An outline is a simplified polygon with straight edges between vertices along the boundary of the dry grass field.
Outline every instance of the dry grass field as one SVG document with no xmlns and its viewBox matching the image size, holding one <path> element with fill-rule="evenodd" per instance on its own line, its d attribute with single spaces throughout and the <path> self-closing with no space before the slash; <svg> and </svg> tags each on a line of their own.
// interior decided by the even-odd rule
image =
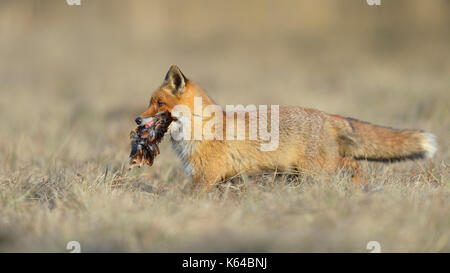
<svg viewBox="0 0 450 273">
<path fill-rule="evenodd" d="M 101 1 L 81 0 L 81 6 L 68 6 L 64 0 L 5 0 L 0 5 L 0 252 L 66 252 L 67 241 L 80 241 L 82 252 L 189 252 L 193 251 L 280 252 L 366 252 L 367 241 L 379 241 L 383 252 L 450 252 L 450 41 L 450 1 L 382 1 L 382 7 L 369 7 L 364 0 L 340 1 L 329 0 L 301 1 Z M 190 184 L 166 137 L 154 165 L 128 172 L 129 133 L 134 127 L 134 118 L 146 108 L 151 93 L 161 82 L 171 63 L 179 65 L 187 77 L 197 82 L 220 104 L 265 104 L 300 105 L 393 127 L 425 129 L 438 137 L 439 150 L 433 160 L 390 164 L 362 163 L 370 187 L 363 189 L 352 184 L 343 173 L 333 177 L 312 177 L 267 173 L 256 179 L 244 176 L 223 184 L 209 193 L 189 192 Z"/>
</svg>

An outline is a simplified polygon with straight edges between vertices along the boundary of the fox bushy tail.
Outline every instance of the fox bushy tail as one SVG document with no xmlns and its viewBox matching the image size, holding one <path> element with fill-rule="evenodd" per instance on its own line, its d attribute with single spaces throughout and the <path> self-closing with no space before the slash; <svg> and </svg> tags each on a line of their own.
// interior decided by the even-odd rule
<svg viewBox="0 0 450 273">
<path fill-rule="evenodd" d="M 345 118 L 346 124 L 345 129 L 341 126 L 339 131 L 344 134 L 338 134 L 338 141 L 340 145 L 340 152 L 342 156 L 351 156 L 356 159 L 375 161 L 392 162 L 396 161 L 431 158 L 437 150 L 436 138 L 433 134 L 418 130 L 402 130 L 376 125 L 350 118 Z"/>
</svg>

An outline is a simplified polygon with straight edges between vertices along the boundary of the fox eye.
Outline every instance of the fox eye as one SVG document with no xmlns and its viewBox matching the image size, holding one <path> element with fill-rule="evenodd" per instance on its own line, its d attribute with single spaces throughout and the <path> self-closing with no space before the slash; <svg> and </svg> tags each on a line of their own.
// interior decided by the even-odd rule
<svg viewBox="0 0 450 273">
<path fill-rule="evenodd" d="M 166 104 L 162 102 L 158 102 L 157 104 L 158 108 L 165 106 Z"/>
</svg>

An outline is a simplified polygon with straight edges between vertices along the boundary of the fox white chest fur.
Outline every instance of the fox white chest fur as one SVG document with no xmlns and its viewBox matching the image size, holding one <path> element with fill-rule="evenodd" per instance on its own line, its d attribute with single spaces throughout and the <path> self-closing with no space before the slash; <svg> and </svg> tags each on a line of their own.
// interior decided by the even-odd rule
<svg viewBox="0 0 450 273">
<path fill-rule="evenodd" d="M 170 124 L 169 128 L 170 138 L 173 150 L 174 150 L 178 157 L 182 162 L 185 173 L 190 177 L 192 177 L 194 173 L 194 169 L 192 165 L 189 160 L 195 150 L 196 141 L 188 139 L 185 135 L 184 128 L 189 128 L 190 124 L 186 118 L 181 116 L 182 117 L 175 117 L 178 119 Z"/>
</svg>

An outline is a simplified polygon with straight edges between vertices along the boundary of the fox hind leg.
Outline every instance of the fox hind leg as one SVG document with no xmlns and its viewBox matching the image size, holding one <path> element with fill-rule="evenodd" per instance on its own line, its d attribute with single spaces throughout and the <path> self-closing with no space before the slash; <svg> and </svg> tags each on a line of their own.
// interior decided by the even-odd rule
<svg viewBox="0 0 450 273">
<path fill-rule="evenodd" d="M 352 175 L 352 182 L 358 185 L 362 186 L 366 184 L 367 184 L 367 182 L 363 175 L 363 174 L 359 165 L 357 161 L 352 157 L 342 157 L 339 159 L 339 163 L 338 167 L 345 169 L 350 171 Z"/>
</svg>

